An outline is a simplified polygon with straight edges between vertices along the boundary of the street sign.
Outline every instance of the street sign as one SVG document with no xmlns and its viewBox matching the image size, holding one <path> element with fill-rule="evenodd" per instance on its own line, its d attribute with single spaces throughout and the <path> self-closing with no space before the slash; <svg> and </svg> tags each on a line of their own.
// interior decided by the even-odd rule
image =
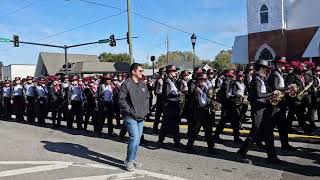
<svg viewBox="0 0 320 180">
<path fill-rule="evenodd" d="M 10 39 L 6 38 L 0 38 L 0 42 L 9 43 L 10 41 Z"/>
<path fill-rule="evenodd" d="M 110 42 L 109 39 L 105 39 L 97 41 L 101 44 L 102 43 L 109 43 Z"/>
</svg>

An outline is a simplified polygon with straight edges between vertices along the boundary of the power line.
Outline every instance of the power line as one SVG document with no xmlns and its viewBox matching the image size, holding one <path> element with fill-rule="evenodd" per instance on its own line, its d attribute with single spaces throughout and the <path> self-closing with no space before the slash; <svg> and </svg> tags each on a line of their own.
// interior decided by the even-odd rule
<svg viewBox="0 0 320 180">
<path fill-rule="evenodd" d="M 56 36 L 72 31 L 83 28 L 84 27 L 89 25 L 94 24 L 101 21 L 114 17 L 118 16 L 125 13 L 127 11 L 122 11 L 122 12 L 115 14 L 105 17 L 89 22 L 76 27 L 74 27 L 64 31 L 51 35 L 48 36 L 44 38 L 42 38 L 38 40 L 35 41 L 39 41 L 51 38 L 55 36 Z"/>
<path fill-rule="evenodd" d="M 194 33 L 189 32 L 165 23 L 154 19 L 143 15 L 137 12 L 133 11 L 132 12 L 132 13 L 143 19 L 151 21 L 167 27 L 178 31 L 189 35 L 191 35 Z M 91 4 L 106 7 L 119 10 L 126 10 L 118 7 L 106 5 L 107 4 L 98 3 L 86 0 L 78 0 L 89 4 Z M 205 40 L 218 45 L 230 48 L 233 48 L 229 45 L 228 45 L 215 41 L 209 39 L 205 37 L 197 35 L 198 38 L 201 39 Z"/>
<path fill-rule="evenodd" d="M 61 32 L 53 34 L 43 38 L 36 40 L 33 41 L 40 41 L 51 38 L 57 36 L 58 36 L 65 33 L 79 29 L 83 28 L 84 27 L 101 21 L 112 18 L 113 17 L 118 16 L 125 13 L 127 11 L 124 11 L 117 13 L 109 16 L 98 19 L 81 25 L 74 27 L 71 28 Z M 0 50 L 1 51 L 6 51 L 14 48 L 8 48 L 6 49 Z"/>
<path fill-rule="evenodd" d="M 104 4 L 100 3 L 92 2 L 93 1 L 82 0 L 78 0 L 80 1 L 91 4 L 101 6 L 110 8 L 118 10 L 123 11 L 124 9 L 117 7 Z"/>
<path fill-rule="evenodd" d="M 186 31 L 173 26 L 167 24 L 151 18 L 147 17 L 135 12 L 131 12 L 134 14 L 144 19 L 146 19 L 156 23 L 160 24 L 169 28 L 174 29 L 180 32 L 190 35 L 194 34 L 190 32 L 188 32 Z M 221 43 L 217 42 L 201 36 L 197 35 L 198 38 L 211 42 L 215 44 L 216 44 L 230 48 L 231 48 L 231 46 Z"/>
<path fill-rule="evenodd" d="M 0 16 L 1 17 L 9 16 L 14 14 L 22 10 L 27 8 L 32 5 L 38 2 L 41 2 L 38 0 L 39 1 L 35 0 L 31 0 L 33 1 L 29 1 L 29 3 L 22 7 L 16 9 L 6 14 Z"/>
</svg>

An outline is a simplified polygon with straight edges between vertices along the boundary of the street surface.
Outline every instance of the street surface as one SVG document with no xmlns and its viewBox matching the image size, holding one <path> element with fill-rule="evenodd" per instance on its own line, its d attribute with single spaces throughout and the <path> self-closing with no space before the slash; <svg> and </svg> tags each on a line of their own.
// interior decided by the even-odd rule
<svg viewBox="0 0 320 180">
<path fill-rule="evenodd" d="M 126 151 L 126 141 L 121 141 L 118 137 L 110 138 L 106 133 L 99 137 L 91 132 L 74 130 L 70 131 L 66 128 L 54 129 L 50 124 L 46 127 L 40 127 L 35 125 L 25 124 L 13 121 L 0 121 L 0 179 L 9 180 L 40 180 L 44 179 L 55 180 L 104 180 L 109 179 L 118 180 L 129 179 L 182 180 L 186 179 L 203 180 L 234 180 L 245 180 L 249 179 L 270 180 L 282 179 L 287 180 L 305 180 L 320 179 L 320 136 L 295 137 L 291 140 L 291 144 L 299 148 L 299 152 L 284 152 L 277 148 L 280 159 L 286 162 L 281 165 L 271 165 L 265 162 L 266 154 L 257 148 L 253 148 L 249 153 L 249 157 L 254 164 L 242 164 L 235 153 L 239 146 L 234 144 L 228 128 L 223 137 L 226 141 L 224 145 L 216 144 L 217 154 L 212 155 L 206 153 L 206 145 L 203 132 L 200 133 L 200 139 L 196 143 L 196 153 L 190 155 L 183 149 L 174 148 L 172 138 L 166 138 L 167 148 L 161 149 L 157 144 L 157 136 L 152 135 L 151 130 L 152 123 L 146 121 L 145 138 L 149 141 L 140 148 L 139 161 L 144 164 L 143 169 L 130 173 L 124 170 L 123 163 Z M 181 125 L 182 143 L 186 145 L 186 126 Z M 275 146 L 280 147 L 278 139 Z M 120 133 L 117 128 L 114 133 Z M 51 123 L 48 119 L 46 123 Z"/>
</svg>

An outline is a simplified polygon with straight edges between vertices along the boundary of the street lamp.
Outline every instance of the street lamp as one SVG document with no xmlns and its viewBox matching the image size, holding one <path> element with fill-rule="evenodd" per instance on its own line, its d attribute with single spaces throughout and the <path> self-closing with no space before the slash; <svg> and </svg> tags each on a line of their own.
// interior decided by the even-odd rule
<svg viewBox="0 0 320 180">
<path fill-rule="evenodd" d="M 193 33 L 191 37 L 191 41 L 193 49 L 193 69 L 195 66 L 195 50 L 196 40 L 197 38 L 195 34 Z"/>
<path fill-rule="evenodd" d="M 151 58 L 153 69 L 153 79 L 155 76 L 155 72 L 154 71 L 155 67 L 154 62 L 156 58 L 154 57 L 156 56 L 151 56 Z"/>
</svg>

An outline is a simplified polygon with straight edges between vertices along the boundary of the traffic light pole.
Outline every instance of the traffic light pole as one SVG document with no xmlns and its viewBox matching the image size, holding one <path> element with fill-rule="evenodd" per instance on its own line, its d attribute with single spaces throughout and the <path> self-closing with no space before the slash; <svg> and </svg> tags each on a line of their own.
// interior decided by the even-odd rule
<svg viewBox="0 0 320 180">
<path fill-rule="evenodd" d="M 64 49 L 65 63 L 66 69 L 65 73 L 67 74 L 65 75 L 69 75 L 67 66 L 68 64 L 68 59 L 67 55 L 68 49 L 76 47 L 85 46 L 94 44 L 98 44 L 109 43 L 110 41 L 110 39 L 104 39 L 97 41 L 93 42 L 78 44 L 69 46 L 65 45 L 64 46 L 58 45 L 46 44 L 42 43 L 38 43 L 22 41 L 18 41 L 18 43 L 23 44 L 33 45 L 49 47 Z M 128 38 L 120 38 L 118 39 L 113 39 L 116 40 L 125 40 Z M 14 39 L 9 41 L 15 43 Z M 137 37 L 130 37 L 133 38 L 139 38 Z"/>
<path fill-rule="evenodd" d="M 132 38 L 131 23 L 131 0 L 127 0 L 127 9 L 128 25 L 128 40 L 129 52 L 130 60 L 131 64 L 134 63 L 133 57 L 132 44 Z"/>
<path fill-rule="evenodd" d="M 68 76 L 69 76 L 68 70 L 67 66 L 68 68 L 68 62 L 67 53 L 67 49 L 68 49 L 66 45 L 64 47 L 65 63 L 65 75 Z"/>
</svg>

